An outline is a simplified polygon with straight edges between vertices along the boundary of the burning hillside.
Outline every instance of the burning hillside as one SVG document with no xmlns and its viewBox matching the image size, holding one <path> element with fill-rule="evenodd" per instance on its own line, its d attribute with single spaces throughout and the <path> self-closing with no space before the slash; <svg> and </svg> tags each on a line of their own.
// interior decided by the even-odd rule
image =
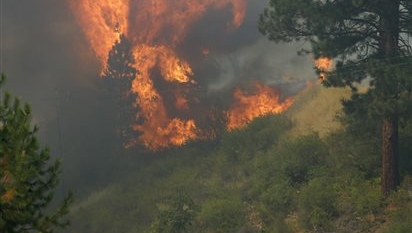
<svg viewBox="0 0 412 233">
<path fill-rule="evenodd" d="M 206 137 L 212 134 L 198 125 L 199 115 L 209 113 L 206 101 L 198 100 L 203 97 L 194 95 L 192 90 L 202 89 L 197 80 L 197 75 L 193 69 L 193 61 L 189 60 L 180 52 L 179 48 L 185 47 L 185 39 L 193 28 L 193 24 L 204 19 L 205 15 L 211 12 L 220 12 L 226 16 L 229 12 L 231 16 L 226 22 L 220 22 L 220 26 L 226 34 L 232 33 L 242 25 L 246 14 L 247 0 L 178 0 L 174 1 L 166 0 L 70 0 L 68 2 L 91 47 L 100 61 L 103 69 L 107 64 L 109 51 L 123 33 L 133 44 L 134 66 L 139 72 L 132 82 L 130 92 L 137 94 L 136 102 L 140 108 L 139 118 L 145 119 L 143 124 L 135 124 L 130 127 L 142 133 L 138 140 L 149 149 L 156 149 L 168 147 L 172 145 L 181 145 L 188 141 Z M 289 107 L 293 102 L 293 98 L 281 99 L 278 90 L 254 81 L 251 87 L 235 88 L 231 98 L 234 103 L 228 104 L 227 109 L 222 109 L 222 113 L 227 119 L 227 130 L 243 127 L 255 118 L 263 115 L 280 113 Z M 212 51 L 206 44 L 196 44 L 199 57 L 209 56 Z"/>
</svg>

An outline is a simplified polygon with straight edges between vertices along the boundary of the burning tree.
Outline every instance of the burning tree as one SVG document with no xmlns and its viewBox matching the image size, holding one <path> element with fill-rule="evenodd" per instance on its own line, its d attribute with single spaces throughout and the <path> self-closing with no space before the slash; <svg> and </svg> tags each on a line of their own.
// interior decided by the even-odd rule
<svg viewBox="0 0 412 233">
<path fill-rule="evenodd" d="M 356 112 L 358 108 L 364 106 L 363 101 L 366 97 L 370 101 L 367 106 L 367 115 L 381 119 L 382 167 L 381 184 L 383 196 L 387 196 L 400 184 L 398 141 L 398 121 L 408 113 L 411 103 L 412 92 L 411 47 L 408 40 L 409 35 L 412 34 L 412 5 L 410 1 L 404 0 L 362 0 L 350 1 L 344 0 L 330 1 L 270 0 L 270 5 L 261 16 L 259 24 L 260 31 L 276 42 L 288 42 L 302 40 L 311 43 L 311 49 L 303 51 L 313 53 L 315 58 L 328 57 L 336 61 L 336 68 L 328 73 L 323 83 L 327 86 L 348 87 L 352 89 L 352 96 L 350 100 L 343 101 L 346 114 L 350 114 Z M 357 86 L 364 80 L 369 81 L 367 91 L 363 93 L 359 92 Z"/>
<path fill-rule="evenodd" d="M 114 119 L 113 119 L 117 133 L 122 144 L 122 146 L 127 147 L 134 145 L 134 140 L 136 140 L 139 133 L 133 129 L 133 125 L 141 123 L 138 117 L 139 106 L 136 103 L 137 94 L 131 91 L 132 82 L 135 78 L 138 72 L 134 67 L 135 60 L 132 51 L 132 45 L 122 33 L 117 41 L 113 46 L 109 53 L 107 65 L 102 75 L 106 86 L 109 93 L 110 101 L 114 115 Z"/>
</svg>

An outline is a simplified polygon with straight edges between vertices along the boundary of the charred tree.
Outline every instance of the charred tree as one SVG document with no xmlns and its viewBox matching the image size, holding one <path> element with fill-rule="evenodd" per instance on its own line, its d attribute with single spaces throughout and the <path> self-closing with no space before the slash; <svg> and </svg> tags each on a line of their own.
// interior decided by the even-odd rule
<svg viewBox="0 0 412 233">
<path fill-rule="evenodd" d="M 330 1 L 270 0 L 270 5 L 261 16 L 259 24 L 260 31 L 276 42 L 289 42 L 302 40 L 310 43 L 311 48 L 300 51 L 305 54 L 312 53 L 315 58 L 326 57 L 333 59 L 336 63 L 335 69 L 327 73 L 327 78 L 323 82 L 325 86 L 348 87 L 352 89 L 352 99 L 344 101 L 344 108 L 350 105 L 351 109 L 345 109 L 346 115 L 358 112 L 357 107 L 365 107 L 360 96 L 367 96 L 370 101 L 367 105 L 367 114 L 359 117 L 359 121 L 369 118 L 380 119 L 381 124 L 382 186 L 382 194 L 385 198 L 400 184 L 399 165 L 398 137 L 398 121 L 410 112 L 412 97 L 412 70 L 410 66 L 412 59 L 411 47 L 407 38 L 412 34 L 412 2 L 405 0 L 362 0 L 350 1 L 344 0 Z M 370 82 L 366 92 L 358 92 L 359 84 L 365 80 Z"/>
</svg>

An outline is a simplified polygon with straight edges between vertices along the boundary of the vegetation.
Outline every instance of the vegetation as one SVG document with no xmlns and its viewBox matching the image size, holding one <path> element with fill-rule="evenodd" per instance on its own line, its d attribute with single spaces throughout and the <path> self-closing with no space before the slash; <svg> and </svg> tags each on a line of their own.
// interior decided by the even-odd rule
<svg viewBox="0 0 412 233">
<path fill-rule="evenodd" d="M 72 195 L 66 196 L 62 203 L 54 213 L 46 214 L 53 198 L 53 193 L 58 184 L 60 165 L 59 161 L 50 164 L 50 157 L 48 149 L 40 149 L 36 136 L 37 128 L 31 126 L 31 112 L 30 108 L 27 104 L 22 107 L 19 99 L 11 100 L 10 94 L 6 93 L 0 105 L 0 206 L 0 231 L 6 233 L 13 233 L 38 232 L 47 233 L 54 232 L 55 229 L 67 226 L 69 222 L 64 218 L 68 213 L 68 207 L 72 200 Z M 4 84 L 5 76 L 2 75 L 0 85 Z"/>
<path fill-rule="evenodd" d="M 410 193 L 412 182 L 408 176 L 412 171 L 410 167 L 403 167 L 404 180 L 399 190 L 386 200 L 381 197 L 380 182 L 379 149 L 370 141 L 379 138 L 363 137 L 369 135 L 368 128 L 360 128 L 355 132 L 348 124 L 320 137 L 315 128 L 303 134 L 289 133 L 296 132 L 295 127 L 301 127 L 299 123 L 294 123 L 284 114 L 260 118 L 255 121 L 246 128 L 223 134 L 219 142 L 194 142 L 182 148 L 177 148 L 150 155 L 153 159 L 149 161 L 147 159 L 127 168 L 127 172 L 110 186 L 95 193 L 76 205 L 72 213 L 73 225 L 65 232 L 197 232 L 201 233 L 224 232 L 370 232 L 408 232 L 411 221 L 410 214 L 412 202 Z M 407 139 L 411 137 L 412 131 L 400 131 L 401 154 L 411 154 Z M 300 97 L 306 100 L 311 96 L 306 104 L 311 105 L 311 101 L 320 101 L 332 93 L 315 91 Z M 299 115 L 309 114 L 311 109 L 290 109 Z M 325 119 L 335 115 L 329 113 L 319 117 Z"/>
<path fill-rule="evenodd" d="M 410 65 L 412 60 L 411 47 L 408 39 L 411 34 L 412 8 L 410 1 L 404 0 L 365 0 L 347 1 L 343 0 L 331 1 L 269 0 L 269 6 L 261 16 L 259 27 L 260 31 L 276 42 L 282 41 L 286 42 L 303 40 L 309 42 L 312 47 L 302 52 L 313 53 L 316 58 L 333 58 L 336 63 L 334 71 L 330 72 L 324 82 L 325 86 L 348 87 L 352 90 L 351 99 L 344 101 L 346 117 L 363 121 L 367 115 L 371 119 L 379 119 L 375 127 L 379 129 L 381 137 L 382 170 L 381 181 L 383 195 L 387 196 L 400 185 L 399 164 L 399 121 L 410 116 L 412 96 L 412 72 Z M 358 87 L 363 81 L 368 82 L 368 88 L 366 92 L 359 92 Z"/>
<path fill-rule="evenodd" d="M 158 204 L 159 211 L 156 220 L 152 223 L 151 227 L 151 231 L 155 233 L 175 233 L 194 232 L 190 229 L 193 224 L 194 217 L 196 213 L 198 208 L 190 197 L 186 195 L 180 193 L 170 201 L 164 205 Z"/>
</svg>

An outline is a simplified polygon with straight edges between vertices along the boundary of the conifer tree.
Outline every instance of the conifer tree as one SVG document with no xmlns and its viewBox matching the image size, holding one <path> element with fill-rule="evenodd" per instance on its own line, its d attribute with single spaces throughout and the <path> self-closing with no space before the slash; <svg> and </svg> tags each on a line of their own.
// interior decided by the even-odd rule
<svg viewBox="0 0 412 233">
<path fill-rule="evenodd" d="M 69 222 L 65 218 L 70 204 L 72 200 L 72 195 L 70 194 L 64 198 L 63 203 L 53 212 L 48 214 L 51 201 L 53 200 L 53 194 L 58 184 L 60 169 L 60 161 L 51 162 L 48 148 L 40 148 L 39 144 L 36 137 L 37 128 L 31 126 L 31 111 L 29 105 L 21 106 L 21 101 L 17 98 L 11 100 L 10 94 L 6 93 L 0 103 L 0 232 L 5 233 L 17 233 L 36 232 L 49 233 L 54 232 L 55 229 L 67 226 Z M 0 85 L 3 85 L 5 78 L 2 74 Z"/>
<path fill-rule="evenodd" d="M 324 82 L 324 86 L 347 87 L 352 88 L 352 98 L 343 102 L 346 114 L 356 114 L 360 108 L 364 108 L 366 102 L 366 114 L 362 116 L 363 120 L 369 117 L 380 120 L 382 167 L 381 179 L 383 196 L 387 196 L 400 184 L 399 165 L 398 136 L 399 121 L 405 117 L 410 117 L 410 110 L 412 106 L 412 65 L 411 46 L 408 38 L 412 33 L 412 2 L 407 0 L 269 0 L 269 5 L 261 15 L 259 26 L 260 31 L 270 39 L 279 42 L 305 41 L 310 44 L 311 48 L 302 52 L 313 53 L 315 58 L 326 57 L 334 59 L 336 65 L 334 70 L 330 72 Z M 369 83 L 367 92 L 359 92 L 357 85 L 365 81 Z"/>
<path fill-rule="evenodd" d="M 135 60 L 132 51 L 132 45 L 125 35 L 121 34 L 119 39 L 113 46 L 109 53 L 107 64 L 107 66 L 102 75 L 107 91 L 108 91 L 110 110 L 113 114 L 113 121 L 115 130 L 117 134 L 117 139 L 120 143 L 122 147 L 128 147 L 134 145 L 140 133 L 133 129 L 133 125 L 139 124 L 143 123 L 138 116 L 139 107 L 136 102 L 137 94 L 132 91 L 132 82 L 135 78 L 138 72 L 134 66 Z"/>
</svg>

